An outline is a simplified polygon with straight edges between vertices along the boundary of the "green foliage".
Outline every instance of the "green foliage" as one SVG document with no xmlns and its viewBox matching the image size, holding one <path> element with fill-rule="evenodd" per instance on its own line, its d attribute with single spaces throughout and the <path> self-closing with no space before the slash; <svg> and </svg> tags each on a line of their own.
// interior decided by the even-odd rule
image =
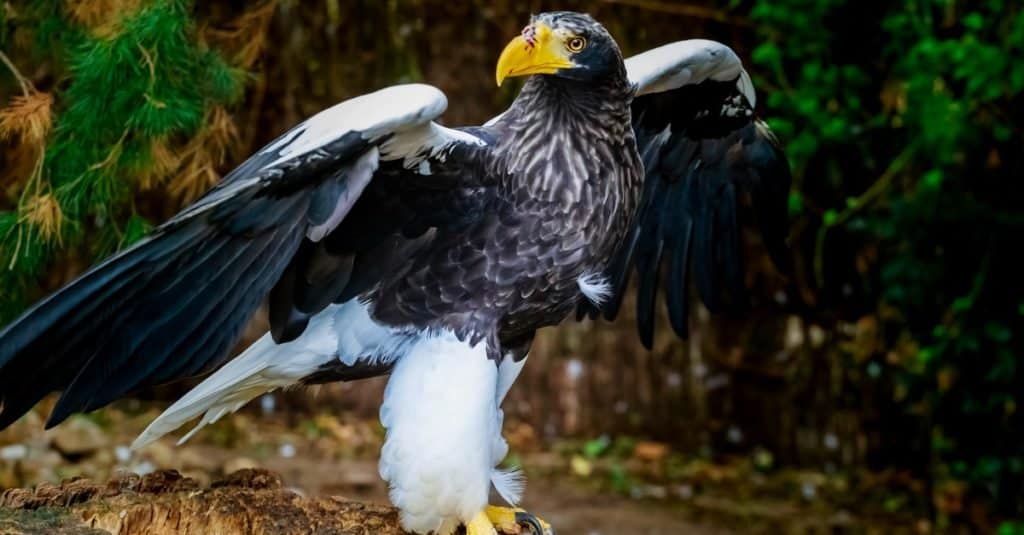
<svg viewBox="0 0 1024 535">
<path fill-rule="evenodd" d="M 603 435 L 595 439 L 589 440 L 583 444 L 582 451 L 583 455 L 591 459 L 599 457 L 608 450 L 611 445 L 611 440 L 607 435 Z"/>
<path fill-rule="evenodd" d="M 921 454 L 922 466 L 934 478 L 966 481 L 1007 515 L 1024 515 L 1024 421 L 1019 408 L 1024 400 L 1024 371 L 1018 363 L 1024 351 L 1020 310 L 1024 297 L 1019 284 L 1019 237 L 1024 230 L 1018 181 L 1024 160 L 1020 145 L 1024 110 L 1024 6 L 1017 2 L 924 0 L 880 4 L 838 0 L 758 0 L 750 11 L 763 40 L 752 57 L 768 91 L 767 114 L 783 139 L 797 175 L 798 192 L 790 200 L 790 212 L 806 215 L 815 206 L 821 225 L 816 240 L 803 240 L 813 256 L 824 306 L 852 318 L 873 314 L 883 322 L 886 346 L 907 348 L 862 364 L 872 376 L 887 376 L 898 411 L 885 417 L 918 423 L 933 455 Z M 913 426 L 903 426 L 904 436 L 881 437 L 886 442 L 915 441 Z M 858 272 L 848 267 L 866 253 L 879 259 Z M 1005 524 L 1003 531 L 1015 534 L 1016 525 Z"/>
<path fill-rule="evenodd" d="M 18 22 L 35 29 L 36 51 L 46 51 L 63 70 L 54 128 L 46 144 L 42 174 L 29 180 L 16 209 L 0 213 L 0 245 L 6 269 L 0 272 L 0 283 L 5 293 L 0 303 L 0 321 L 9 319 L 23 307 L 26 295 L 56 253 L 84 244 L 92 246 L 91 255 L 107 254 L 140 238 L 150 225 L 135 212 L 131 201 L 140 187 L 139 177 L 152 165 L 150 151 L 154 142 L 181 142 L 195 134 L 211 106 L 232 104 L 241 98 L 244 73 L 228 65 L 220 55 L 201 44 L 190 16 L 191 2 L 184 0 L 154 0 L 114 17 L 103 27 L 85 28 L 66 13 L 61 2 L 34 2 L 21 8 L 25 13 Z M 43 232 L 24 217 L 26 199 L 32 199 L 34 192 L 53 194 L 62 217 L 56 233 Z"/>
</svg>

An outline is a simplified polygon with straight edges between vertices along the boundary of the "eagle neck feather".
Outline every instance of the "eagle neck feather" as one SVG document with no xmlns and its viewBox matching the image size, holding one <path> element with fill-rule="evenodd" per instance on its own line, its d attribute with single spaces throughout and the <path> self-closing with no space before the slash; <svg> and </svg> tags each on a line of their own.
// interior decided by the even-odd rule
<svg viewBox="0 0 1024 535">
<path fill-rule="evenodd" d="M 530 202 L 549 203 L 566 208 L 588 203 L 612 200 L 608 197 L 624 185 L 613 182 L 631 177 L 609 174 L 608 170 L 620 167 L 623 149 L 635 151 L 630 108 L 634 89 L 623 75 L 592 82 L 583 82 L 551 76 L 535 76 L 530 78 L 508 112 L 502 118 L 500 126 L 507 131 L 499 148 L 499 172 L 506 177 L 503 184 L 506 194 L 521 198 L 526 197 Z"/>
</svg>

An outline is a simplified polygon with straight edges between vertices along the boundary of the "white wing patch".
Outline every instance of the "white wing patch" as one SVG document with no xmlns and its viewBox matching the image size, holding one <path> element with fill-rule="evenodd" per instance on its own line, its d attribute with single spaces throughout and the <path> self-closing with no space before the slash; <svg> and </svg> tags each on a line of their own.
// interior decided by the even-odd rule
<svg viewBox="0 0 1024 535">
<path fill-rule="evenodd" d="M 442 126 L 434 122 L 429 122 L 400 133 L 385 141 L 381 146 L 381 159 L 385 161 L 402 160 L 403 167 L 407 169 L 418 169 L 419 174 L 430 175 L 430 170 L 428 159 L 436 159 L 444 162 L 450 150 L 456 144 L 467 144 L 481 146 L 486 144 L 483 140 L 471 134 Z"/>
<path fill-rule="evenodd" d="M 196 216 L 228 201 L 265 180 L 272 180 L 261 173 L 291 159 L 307 154 L 343 138 L 346 134 L 357 132 L 361 138 L 373 144 L 388 134 L 399 139 L 405 131 L 424 126 L 442 114 L 447 106 L 447 98 L 438 88 L 424 84 L 409 84 L 390 87 L 344 101 L 315 115 L 298 125 L 264 148 L 255 156 L 263 160 L 274 160 L 255 169 L 246 169 L 247 176 L 239 176 L 221 183 L 208 194 L 176 215 L 170 222 L 180 222 Z M 446 136 L 451 141 L 469 138 L 481 142 L 476 137 L 458 132 Z M 445 132 L 453 132 L 441 127 L 436 127 Z"/>
<path fill-rule="evenodd" d="M 749 74 L 744 70 L 742 70 L 739 80 L 737 81 L 737 85 L 740 91 L 748 101 L 751 107 L 756 106 L 756 92 L 752 81 Z"/>
<path fill-rule="evenodd" d="M 296 127 L 290 132 L 261 151 L 265 153 L 278 152 L 280 157 L 266 167 L 271 167 L 294 157 L 317 149 L 339 139 L 349 132 L 360 132 L 365 139 L 373 140 L 384 134 L 398 132 L 424 124 L 438 117 L 447 108 L 447 99 L 442 91 L 432 86 L 423 84 L 409 84 L 390 87 L 344 101 L 315 115 Z"/>
<path fill-rule="evenodd" d="M 630 80 L 637 85 L 637 95 L 641 95 L 666 91 L 690 84 L 697 84 L 706 80 L 725 81 L 737 80 L 737 86 L 753 107 L 756 103 L 756 97 L 750 78 L 744 70 L 740 59 L 731 48 L 719 42 L 700 39 L 693 39 L 668 44 L 626 59 L 626 66 Z"/>
</svg>

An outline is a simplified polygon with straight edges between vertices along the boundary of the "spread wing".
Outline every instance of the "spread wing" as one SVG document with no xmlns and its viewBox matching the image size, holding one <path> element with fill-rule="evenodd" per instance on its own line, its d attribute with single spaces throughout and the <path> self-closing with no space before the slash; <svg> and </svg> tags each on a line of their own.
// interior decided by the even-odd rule
<svg viewBox="0 0 1024 535">
<path fill-rule="evenodd" d="M 632 270 L 638 272 L 637 317 L 641 341 L 649 348 L 653 343 L 655 300 L 662 285 L 672 328 L 679 336 L 686 337 L 690 281 L 709 310 L 718 311 L 744 303 L 744 267 L 740 244 L 742 214 L 747 206 L 761 232 L 763 242 L 777 266 L 788 272 L 789 258 L 785 240 L 788 232 L 787 200 L 791 179 L 788 163 L 770 129 L 754 115 L 755 96 L 752 84 L 737 55 L 723 44 L 704 40 L 689 40 L 666 45 L 626 60 L 629 75 L 638 88 L 633 107 L 633 125 L 646 174 L 641 204 L 634 227 L 609 269 L 614 293 L 601 311 L 608 320 L 617 316 Z M 598 311 L 585 302 L 580 313 L 595 316 Z"/>
<path fill-rule="evenodd" d="M 381 175 L 412 182 L 430 172 L 430 163 L 445 160 L 448 170 L 458 166 L 457 158 L 484 144 L 478 137 L 432 123 L 446 108 L 446 98 L 438 89 L 421 84 L 392 87 L 338 104 L 303 122 L 252 156 L 205 196 L 160 227 L 148 238 L 97 266 L 30 309 L 0 332 L 0 429 L 5 428 L 51 391 L 64 391 L 47 424 L 55 425 L 74 412 L 96 409 L 133 390 L 197 374 L 221 363 L 262 300 L 276 286 L 288 286 L 298 258 L 305 259 L 344 222 L 358 200 Z M 276 290 L 280 309 L 286 310 L 285 319 L 275 318 L 275 335 L 294 335 L 305 324 L 295 318 L 330 303 L 298 293 Z M 443 196 L 453 185 L 434 183 L 434 196 Z M 386 212 L 395 207 L 382 201 L 369 211 Z M 308 286 L 323 290 L 323 281 L 314 279 Z"/>
</svg>

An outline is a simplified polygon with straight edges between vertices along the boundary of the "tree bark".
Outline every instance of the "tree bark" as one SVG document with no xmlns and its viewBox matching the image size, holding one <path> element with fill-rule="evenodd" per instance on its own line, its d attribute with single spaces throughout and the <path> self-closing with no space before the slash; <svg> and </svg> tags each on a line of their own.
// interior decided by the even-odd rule
<svg viewBox="0 0 1024 535">
<path fill-rule="evenodd" d="M 176 535 L 186 533 L 228 535 L 247 535 L 304 533 L 350 535 L 404 535 L 399 525 L 397 511 L 390 507 L 366 504 L 335 497 L 306 498 L 283 488 L 280 477 L 272 472 L 246 469 L 231 474 L 206 489 L 175 471 L 161 471 L 142 477 L 132 474 L 100 484 L 83 479 L 68 480 L 59 485 L 42 484 L 32 489 L 9 489 L 0 496 L 0 534 L 121 535 Z"/>
</svg>

